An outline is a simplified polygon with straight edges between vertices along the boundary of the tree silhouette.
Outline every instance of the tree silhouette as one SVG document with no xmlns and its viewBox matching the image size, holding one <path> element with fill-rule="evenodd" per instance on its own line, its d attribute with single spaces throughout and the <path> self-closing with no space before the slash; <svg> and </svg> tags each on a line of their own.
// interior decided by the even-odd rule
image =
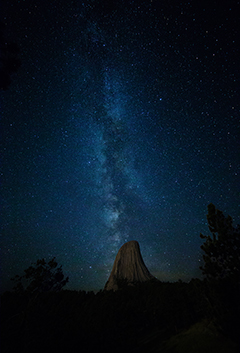
<svg viewBox="0 0 240 353">
<path fill-rule="evenodd" d="M 209 228 L 211 235 L 207 236 L 200 234 L 201 239 L 206 239 L 205 243 L 200 247 L 205 253 L 203 257 L 205 263 L 203 267 L 200 268 L 205 276 L 206 274 L 208 280 L 214 279 L 218 280 L 225 279 L 231 279 L 236 283 L 240 283 L 240 226 L 233 227 L 233 219 L 229 216 L 225 217 L 221 211 L 217 210 L 212 203 L 208 205 L 208 213 L 207 217 Z"/>
<path fill-rule="evenodd" d="M 55 257 L 47 263 L 44 259 L 40 259 L 26 270 L 24 270 L 25 274 L 22 276 L 17 275 L 12 279 L 17 283 L 13 289 L 17 292 L 23 292 L 25 291 L 29 293 L 41 292 L 54 291 L 60 291 L 66 284 L 69 280 L 68 276 L 65 280 L 62 270 L 62 266 L 58 267 Z"/>
</svg>

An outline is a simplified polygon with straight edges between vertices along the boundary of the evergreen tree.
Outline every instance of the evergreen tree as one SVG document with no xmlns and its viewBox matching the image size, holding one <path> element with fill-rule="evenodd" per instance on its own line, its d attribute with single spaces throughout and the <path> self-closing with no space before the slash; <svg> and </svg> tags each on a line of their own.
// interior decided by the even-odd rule
<svg viewBox="0 0 240 353">
<path fill-rule="evenodd" d="M 225 217 L 221 211 L 217 210 L 212 203 L 208 205 L 208 213 L 207 217 L 209 228 L 211 235 L 207 236 L 200 234 L 201 239 L 206 239 L 205 243 L 200 247 L 205 253 L 203 256 L 204 262 L 204 266 L 200 268 L 205 276 L 210 280 L 214 279 L 218 280 L 225 279 L 230 279 L 236 283 L 240 283 L 240 226 L 233 227 L 233 219 L 229 216 Z"/>
</svg>

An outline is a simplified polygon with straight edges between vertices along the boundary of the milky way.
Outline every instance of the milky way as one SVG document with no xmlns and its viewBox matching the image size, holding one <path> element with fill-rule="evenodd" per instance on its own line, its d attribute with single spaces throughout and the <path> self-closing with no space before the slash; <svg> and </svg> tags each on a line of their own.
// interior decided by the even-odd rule
<svg viewBox="0 0 240 353">
<path fill-rule="evenodd" d="M 95 173 L 96 177 L 95 182 L 95 191 L 100 199 L 100 221 L 103 226 L 102 231 L 104 235 L 103 245 L 109 249 L 111 253 L 116 254 L 120 245 L 129 240 L 129 238 L 134 237 L 134 220 L 139 217 L 143 218 L 141 207 L 135 206 L 145 198 L 138 190 L 140 186 L 138 182 L 140 172 L 136 171 L 134 158 L 136 151 L 136 147 L 131 139 L 131 133 L 129 126 L 130 115 L 132 110 L 130 98 L 127 94 L 126 87 L 129 81 L 124 76 L 125 66 L 121 71 L 114 67 L 116 59 L 109 49 L 108 44 L 110 37 L 105 35 L 97 23 L 91 23 L 87 22 L 85 32 L 83 32 L 84 44 L 86 46 L 87 62 L 89 57 L 93 66 L 87 68 L 88 80 L 87 89 L 93 92 L 91 105 L 93 109 L 89 116 L 89 125 L 94 131 L 92 142 L 95 154 L 94 159 L 97 160 Z M 100 91 L 95 92 L 96 86 Z"/>
<path fill-rule="evenodd" d="M 128 241 L 129 237 L 134 236 L 133 222 L 134 218 L 142 217 L 140 208 L 135 206 L 137 199 L 142 200 L 138 192 L 137 171 L 134 166 L 135 147 L 131 141 L 131 132 L 128 126 L 129 112 L 126 110 L 131 110 L 130 104 L 126 104 L 127 100 L 124 88 L 124 78 L 119 75 L 116 69 L 105 67 L 103 62 L 102 75 L 102 83 L 101 87 L 102 95 L 102 102 L 97 103 L 100 110 L 91 117 L 92 121 L 96 123 L 92 142 L 94 146 L 95 157 L 98 162 L 95 169 L 96 177 L 95 181 L 96 193 L 100 199 L 100 217 L 103 225 L 104 241 L 104 246 L 107 246 L 114 255 L 121 244 Z"/>
<path fill-rule="evenodd" d="M 105 218 L 106 224 L 109 230 L 109 236 L 108 240 L 112 243 L 117 246 L 123 241 L 127 240 L 129 236 L 126 221 L 126 200 L 124 200 L 124 196 L 127 192 L 127 183 L 125 169 L 128 168 L 128 162 L 125 150 L 127 133 L 124 127 L 122 102 L 120 88 L 117 86 L 120 84 L 111 77 L 111 72 L 107 71 L 105 75 L 105 98 L 104 107 L 106 111 L 106 116 L 104 117 L 103 130 L 103 141 L 102 152 L 105 158 L 102 167 L 101 179 L 104 192 L 104 212 L 103 217 Z"/>
</svg>

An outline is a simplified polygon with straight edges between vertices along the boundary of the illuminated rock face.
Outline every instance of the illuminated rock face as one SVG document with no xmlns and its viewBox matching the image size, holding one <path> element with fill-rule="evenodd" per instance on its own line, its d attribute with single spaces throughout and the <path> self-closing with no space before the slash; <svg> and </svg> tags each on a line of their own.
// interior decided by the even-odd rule
<svg viewBox="0 0 240 353">
<path fill-rule="evenodd" d="M 104 290 L 116 290 L 120 289 L 122 283 L 130 285 L 136 284 L 138 282 L 143 282 L 151 280 L 155 278 L 148 270 L 142 258 L 139 245 L 137 241 L 129 241 L 122 246 L 119 251 L 114 262 L 113 268 L 109 278 L 105 285 Z"/>
</svg>

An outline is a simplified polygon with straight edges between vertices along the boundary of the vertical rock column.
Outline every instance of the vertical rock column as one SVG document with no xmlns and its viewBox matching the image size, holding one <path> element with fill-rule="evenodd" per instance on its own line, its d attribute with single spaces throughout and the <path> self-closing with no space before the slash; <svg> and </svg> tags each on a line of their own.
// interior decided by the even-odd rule
<svg viewBox="0 0 240 353">
<path fill-rule="evenodd" d="M 139 282 L 145 282 L 155 278 L 149 271 L 146 266 L 143 260 L 140 250 L 139 243 L 136 241 L 129 241 L 122 246 L 119 251 L 114 262 L 113 268 L 110 275 L 108 280 L 105 285 L 104 290 L 113 290 L 115 291 L 119 289 L 119 283 L 124 280 L 130 285 Z"/>
</svg>

